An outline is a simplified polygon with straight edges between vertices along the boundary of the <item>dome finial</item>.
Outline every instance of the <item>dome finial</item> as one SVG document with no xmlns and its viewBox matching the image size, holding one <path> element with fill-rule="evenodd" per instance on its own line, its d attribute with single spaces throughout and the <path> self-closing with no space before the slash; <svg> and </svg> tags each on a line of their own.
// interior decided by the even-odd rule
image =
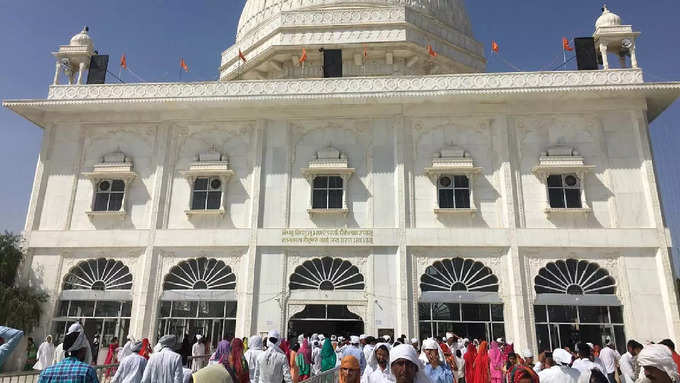
<svg viewBox="0 0 680 383">
<path fill-rule="evenodd" d="M 603 7 L 601 9 L 603 13 L 605 12 L 609 12 L 609 11 L 606 4 L 603 4 Z"/>
</svg>

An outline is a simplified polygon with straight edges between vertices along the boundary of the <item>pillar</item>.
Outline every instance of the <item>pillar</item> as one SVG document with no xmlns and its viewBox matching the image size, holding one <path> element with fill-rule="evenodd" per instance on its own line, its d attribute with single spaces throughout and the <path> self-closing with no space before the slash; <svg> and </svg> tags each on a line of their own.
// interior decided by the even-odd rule
<svg viewBox="0 0 680 383">
<path fill-rule="evenodd" d="M 602 57 L 603 64 L 603 68 L 606 70 L 609 69 L 609 66 L 607 54 L 607 46 L 605 43 L 601 43 L 600 46 L 600 50 Z"/>
<path fill-rule="evenodd" d="M 57 60 L 56 65 L 55 72 L 53 80 L 53 85 L 58 85 L 59 72 L 61 67 L 60 63 Z"/>
<path fill-rule="evenodd" d="M 79 68 L 78 75 L 77 84 L 80 85 L 82 84 L 82 78 L 85 68 L 85 64 L 86 63 L 82 62 L 79 64 Z"/>
<path fill-rule="evenodd" d="M 637 69 L 638 67 L 638 63 L 636 55 L 636 49 L 635 42 L 633 42 L 633 44 L 630 49 L 631 61 L 631 67 Z"/>
</svg>

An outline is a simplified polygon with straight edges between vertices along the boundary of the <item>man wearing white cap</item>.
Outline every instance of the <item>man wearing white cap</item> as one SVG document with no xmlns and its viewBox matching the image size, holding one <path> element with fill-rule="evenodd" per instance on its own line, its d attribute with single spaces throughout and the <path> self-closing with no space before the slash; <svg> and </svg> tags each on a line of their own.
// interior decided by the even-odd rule
<svg viewBox="0 0 680 383">
<path fill-rule="evenodd" d="M 268 348 L 265 352 L 260 355 L 257 362 L 258 366 L 255 372 L 255 381 L 258 383 L 278 383 L 283 382 L 288 383 L 292 383 L 289 364 L 287 360 L 286 356 L 279 346 L 281 341 L 279 330 L 271 330 L 268 334 L 267 344 Z"/>
<path fill-rule="evenodd" d="M 260 355 L 264 353 L 262 337 L 258 335 L 252 335 L 249 339 L 248 349 L 245 353 L 244 356 L 248 364 L 249 372 L 249 376 L 251 383 L 256 383 L 255 376 L 255 372 L 257 368 L 257 361 Z"/>
<path fill-rule="evenodd" d="M 184 375 L 181 356 L 173 350 L 176 346 L 178 338 L 174 335 L 166 335 L 161 337 L 158 343 L 160 346 L 160 351 L 152 353 L 147 363 L 141 383 L 183 383 L 183 379 Z"/>
<path fill-rule="evenodd" d="M 418 357 L 418 355 L 413 347 L 409 345 L 398 345 L 391 350 L 390 355 L 390 366 L 392 374 L 395 378 L 397 383 L 432 383 L 428 376 L 425 373 L 425 367 L 422 362 Z"/>
<path fill-rule="evenodd" d="M 129 348 L 130 354 L 125 357 L 121 362 L 111 382 L 112 383 L 137 383 L 141 382 L 147 364 L 147 360 L 139 354 L 143 346 L 143 341 L 139 341 L 132 344 Z"/>
<path fill-rule="evenodd" d="M 418 353 L 420 352 L 420 347 L 419 340 L 416 338 L 412 338 L 411 340 L 411 344 Z"/>
<path fill-rule="evenodd" d="M 558 348 L 551 353 L 546 353 L 546 357 L 545 368 L 538 374 L 541 383 L 577 383 L 580 375 L 579 371 L 568 366 L 572 362 L 572 357 L 570 353 L 563 349 Z"/>
<path fill-rule="evenodd" d="M 363 374 L 366 367 L 366 360 L 364 354 L 361 349 L 359 345 L 360 345 L 360 340 L 358 336 L 350 336 L 350 345 L 344 348 L 342 354 L 342 358 L 343 358 L 349 355 L 354 356 L 359 362 L 360 366 L 361 374 Z"/>
<path fill-rule="evenodd" d="M 529 368 L 533 370 L 535 366 L 534 361 L 534 357 L 533 352 L 527 349 L 522 353 L 522 357 L 524 360 L 524 366 Z"/>
<path fill-rule="evenodd" d="M 637 382 L 680 383 L 680 376 L 678 373 L 677 366 L 673 360 L 671 351 L 667 346 L 660 344 L 652 344 L 644 347 L 637 357 L 637 361 L 643 369 L 642 374 L 644 378 L 641 377 Z"/>
<path fill-rule="evenodd" d="M 38 381 L 41 382 L 70 382 L 93 383 L 98 383 L 96 372 L 89 364 L 85 362 L 90 347 L 86 336 L 78 322 L 78 327 L 74 327 L 75 323 L 69 330 L 69 332 L 64 338 L 63 347 L 66 352 L 66 358 L 58 363 L 43 370 L 40 375 Z"/>
<path fill-rule="evenodd" d="M 446 363 L 448 363 L 449 367 L 454 370 L 457 370 L 457 367 L 455 357 L 455 352 L 457 345 L 457 338 L 458 338 L 455 334 L 451 332 L 446 332 L 446 338 L 445 343 L 440 345 L 442 351 L 445 357 Z"/>
<path fill-rule="evenodd" d="M 196 341 L 192 347 L 192 371 L 195 372 L 204 367 L 208 358 L 202 357 L 206 354 L 206 350 L 202 335 L 198 334 L 196 337 Z"/>
<path fill-rule="evenodd" d="M 391 336 L 389 335 L 385 335 L 384 334 L 383 339 L 385 342 L 386 343 L 390 343 L 391 341 Z"/>
<path fill-rule="evenodd" d="M 432 383 L 448 383 L 457 381 L 450 367 L 445 363 L 444 355 L 435 339 L 430 338 L 423 341 L 423 352 L 427 359 L 424 369 L 425 374 L 429 377 Z"/>
</svg>

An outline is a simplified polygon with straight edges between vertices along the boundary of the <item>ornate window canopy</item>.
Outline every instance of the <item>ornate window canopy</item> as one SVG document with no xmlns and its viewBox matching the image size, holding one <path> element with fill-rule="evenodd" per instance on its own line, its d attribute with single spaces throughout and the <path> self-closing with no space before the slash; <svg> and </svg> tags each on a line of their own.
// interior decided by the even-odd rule
<svg viewBox="0 0 680 383">
<path fill-rule="evenodd" d="M 190 166 L 188 170 L 181 171 L 181 173 L 187 180 L 192 190 L 192 198 L 190 198 L 189 207 L 184 212 L 189 216 L 196 215 L 223 215 L 225 211 L 224 204 L 225 188 L 230 178 L 235 174 L 230 168 L 230 164 L 227 156 L 222 154 L 213 147 L 209 151 L 203 152 L 198 154 L 195 160 Z M 201 209 L 195 209 L 193 204 L 194 192 L 196 185 L 196 180 L 200 178 L 207 178 L 209 181 L 215 179 L 219 180 L 219 187 L 214 190 L 221 192 L 219 203 L 219 208 Z"/>
<path fill-rule="evenodd" d="M 339 258 L 323 257 L 306 261 L 301 265 L 295 268 L 295 272 L 290 276 L 289 288 L 292 290 L 323 290 L 327 291 L 340 290 L 363 290 L 365 286 L 364 280 L 364 276 L 360 273 L 359 269 L 350 262 Z"/>
<path fill-rule="evenodd" d="M 212 258 L 201 257 L 196 259 L 190 259 L 182 262 L 172 267 L 164 279 L 163 288 L 162 300 L 181 300 L 185 299 L 208 300 L 235 300 L 236 277 L 230 266 L 226 265 L 223 261 Z"/>
<path fill-rule="evenodd" d="M 548 193 L 548 178 L 552 175 L 557 175 L 564 176 L 573 175 L 577 177 L 580 189 L 581 207 L 577 208 L 555 208 L 550 205 L 550 196 L 547 195 L 547 205 L 544 211 L 548 214 L 553 213 L 587 213 L 592 210 L 587 203 L 585 188 L 585 176 L 596 167 L 584 164 L 584 158 L 573 147 L 565 146 L 553 146 L 541 154 L 539 158 L 539 164 L 531 170 L 541 181 L 546 187 L 546 193 Z"/>
<path fill-rule="evenodd" d="M 458 257 L 435 262 L 427 267 L 420 280 L 420 286 L 422 293 L 420 302 L 452 302 L 475 303 L 502 303 L 499 296 L 499 281 L 491 269 L 478 261 Z"/>
<path fill-rule="evenodd" d="M 425 172 L 435 185 L 435 206 L 434 211 L 438 214 L 463 213 L 474 213 L 477 209 L 475 204 L 474 191 L 474 177 L 480 173 L 482 168 L 474 166 L 474 162 L 469 153 L 463 149 L 453 145 L 449 145 L 433 155 L 431 167 L 425 168 Z M 439 190 L 441 185 L 440 179 L 444 177 L 452 179 L 456 176 L 462 176 L 466 177 L 468 181 L 469 197 L 469 207 L 445 208 L 440 202 Z"/>
<path fill-rule="evenodd" d="M 111 259 L 100 258 L 96 259 L 91 259 L 80 262 L 75 266 L 65 275 L 62 286 L 63 290 L 61 296 L 61 300 L 77 300 L 81 299 L 86 300 L 120 300 L 131 299 L 130 291 L 132 287 L 132 276 L 128 267 L 121 262 Z"/>
<path fill-rule="evenodd" d="M 303 176 L 307 179 L 310 184 L 310 195 L 308 207 L 308 213 L 313 214 L 347 214 L 348 210 L 347 203 L 347 185 L 351 175 L 355 172 L 355 168 L 350 168 L 347 157 L 337 149 L 329 145 L 329 146 L 317 152 L 315 158 L 309 162 L 308 167 L 301 169 Z M 314 180 L 320 176 L 340 177 L 342 180 L 342 203 L 340 208 L 315 208 L 313 203 L 314 195 Z"/>
<path fill-rule="evenodd" d="M 122 216 L 126 215 L 126 203 L 129 186 L 136 176 L 136 174 L 133 170 L 133 164 L 132 160 L 119 150 L 103 156 L 100 163 L 94 164 L 93 171 L 81 173 L 84 177 L 90 179 L 92 182 L 94 192 L 90 210 L 86 212 L 89 216 L 107 215 L 110 216 Z M 118 209 L 103 209 L 95 208 L 96 198 L 98 192 L 102 181 L 108 181 L 111 183 L 118 181 L 123 181 L 123 187 L 117 189 L 122 189 L 122 200 Z"/>
<path fill-rule="evenodd" d="M 567 259 L 549 263 L 545 267 L 541 268 L 534 280 L 534 288 L 537 295 L 536 304 L 571 305 L 598 305 L 603 306 L 620 304 L 616 295 L 616 282 L 606 269 L 602 268 L 596 263 L 583 260 Z"/>
</svg>

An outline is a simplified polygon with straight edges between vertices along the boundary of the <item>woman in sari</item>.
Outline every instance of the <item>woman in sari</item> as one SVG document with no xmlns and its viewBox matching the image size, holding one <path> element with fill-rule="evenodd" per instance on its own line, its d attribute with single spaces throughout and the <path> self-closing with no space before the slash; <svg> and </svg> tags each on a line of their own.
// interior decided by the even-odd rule
<svg viewBox="0 0 680 383">
<path fill-rule="evenodd" d="M 294 383 L 298 383 L 299 381 L 299 371 L 296 362 L 297 356 L 300 346 L 299 344 L 295 343 L 290 349 L 290 359 L 289 363 L 292 382 Z"/>
<path fill-rule="evenodd" d="M 289 364 L 290 364 L 290 345 L 288 341 L 289 340 L 283 339 L 285 340 L 282 340 L 279 346 L 279 347 L 283 352 L 286 357 Z"/>
<path fill-rule="evenodd" d="M 326 338 L 325 340 L 320 354 L 321 358 L 321 372 L 326 371 L 335 368 L 337 359 L 336 353 L 333 349 L 330 338 Z"/>
<path fill-rule="evenodd" d="M 474 374 L 473 383 L 490 383 L 490 371 L 489 369 L 490 361 L 488 353 L 488 344 L 485 340 L 480 344 L 478 353 L 475 359 L 474 366 Z"/>
<path fill-rule="evenodd" d="M 116 359 L 117 357 L 117 350 L 119 347 L 118 338 L 114 337 L 108 347 L 108 352 L 105 361 L 105 365 L 109 365 L 117 363 Z M 115 368 L 109 368 L 106 372 L 106 377 L 108 377 L 115 372 Z"/>
<path fill-rule="evenodd" d="M 477 354 L 477 350 L 474 343 L 470 342 L 467 347 L 467 352 L 465 353 L 463 358 L 465 362 L 465 375 L 466 382 L 471 383 L 474 381 L 474 362 L 476 358 Z"/>
<path fill-rule="evenodd" d="M 492 340 L 491 344 L 491 348 L 489 352 L 490 366 L 490 379 L 491 383 L 501 383 L 503 376 L 503 354 L 497 342 Z"/>
<path fill-rule="evenodd" d="M 249 373 L 249 369 L 248 364 L 244 356 L 243 347 L 243 343 L 240 339 L 236 338 L 231 342 L 231 352 L 229 356 L 229 363 L 233 371 L 234 383 L 250 383 Z"/>
<path fill-rule="evenodd" d="M 296 365 L 299 371 L 299 383 L 307 379 L 311 376 L 311 349 L 309 343 L 307 339 L 305 339 L 297 354 L 296 359 Z"/>
<path fill-rule="evenodd" d="M 508 383 L 539 383 L 540 381 L 539 377 L 533 369 L 523 366 L 517 366 L 512 371 L 509 376 Z"/>
</svg>

